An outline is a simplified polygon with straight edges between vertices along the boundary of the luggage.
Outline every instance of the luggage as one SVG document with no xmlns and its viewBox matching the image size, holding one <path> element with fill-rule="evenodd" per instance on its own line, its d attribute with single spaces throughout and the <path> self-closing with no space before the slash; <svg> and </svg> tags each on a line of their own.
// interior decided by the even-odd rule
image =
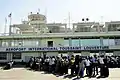
<svg viewBox="0 0 120 80">
<path fill-rule="evenodd" d="M 103 68 L 103 72 L 104 70 L 103 75 L 104 77 L 108 77 L 109 75 L 109 68 L 105 65 Z"/>
</svg>

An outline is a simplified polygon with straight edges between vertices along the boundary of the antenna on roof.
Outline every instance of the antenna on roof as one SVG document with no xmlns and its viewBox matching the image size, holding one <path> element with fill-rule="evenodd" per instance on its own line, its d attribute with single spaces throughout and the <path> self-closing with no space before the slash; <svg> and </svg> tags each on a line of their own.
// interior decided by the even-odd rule
<svg viewBox="0 0 120 80">
<path fill-rule="evenodd" d="M 69 23 L 69 29 L 70 27 L 70 12 L 68 13 Z"/>
<path fill-rule="evenodd" d="M 38 10 L 37 14 L 41 13 L 40 12 L 40 8 L 38 8 Z"/>
<path fill-rule="evenodd" d="M 47 19 L 47 8 L 45 8 L 45 13 L 44 14 Z"/>
</svg>

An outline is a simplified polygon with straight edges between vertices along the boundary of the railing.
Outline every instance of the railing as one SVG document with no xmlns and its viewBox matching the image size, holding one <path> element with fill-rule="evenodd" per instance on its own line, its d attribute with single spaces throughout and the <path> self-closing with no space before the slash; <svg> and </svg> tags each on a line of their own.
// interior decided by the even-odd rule
<svg viewBox="0 0 120 80">
<path fill-rule="evenodd" d="M 50 35 L 56 36 L 58 36 L 62 35 L 60 36 L 65 35 L 72 35 L 76 36 L 74 35 L 86 36 L 93 35 L 91 36 L 98 35 L 104 35 L 102 36 L 107 35 L 120 35 L 120 31 L 112 31 L 108 32 L 78 32 L 72 33 L 74 32 L 62 33 L 38 33 L 40 34 L 35 33 L 31 34 L 33 33 L 29 34 L 12 34 L 10 35 L 14 37 L 15 36 L 24 36 L 22 37 L 27 36 L 50 36 L 48 35 L 52 36 Z M 0 36 L 4 37 L 5 36 L 9 36 L 9 33 L 0 33 Z"/>
</svg>

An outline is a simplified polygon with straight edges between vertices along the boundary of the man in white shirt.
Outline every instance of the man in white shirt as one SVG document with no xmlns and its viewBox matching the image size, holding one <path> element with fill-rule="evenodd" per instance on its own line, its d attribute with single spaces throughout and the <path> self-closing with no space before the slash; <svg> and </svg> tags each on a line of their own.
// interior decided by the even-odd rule
<svg viewBox="0 0 120 80">
<path fill-rule="evenodd" d="M 86 72 L 87 76 L 90 76 L 90 65 L 91 63 L 88 58 L 86 59 L 85 60 Z"/>
</svg>

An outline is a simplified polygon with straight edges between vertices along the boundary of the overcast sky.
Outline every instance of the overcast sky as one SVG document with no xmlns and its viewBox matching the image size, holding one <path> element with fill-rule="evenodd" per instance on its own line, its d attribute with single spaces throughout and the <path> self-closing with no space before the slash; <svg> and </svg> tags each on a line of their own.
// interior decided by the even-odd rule
<svg viewBox="0 0 120 80">
<path fill-rule="evenodd" d="M 5 17 L 7 17 L 8 21 L 7 21 L 9 25 L 9 20 L 8 15 L 11 11 L 12 13 L 12 24 L 20 23 L 22 19 L 23 20 L 27 20 L 27 15 L 31 12 L 36 13 L 40 8 L 40 13 L 43 14 L 47 13 L 47 21 L 50 22 L 68 22 L 68 14 L 70 11 L 71 21 L 72 22 L 80 22 L 82 18 L 89 18 L 91 22 L 92 21 L 97 21 L 101 22 L 106 21 L 114 21 L 120 20 L 120 0 L 0 0 L 0 8 L 1 12 L 0 19 L 0 31 L 3 32 L 4 32 L 4 29 Z"/>
</svg>

